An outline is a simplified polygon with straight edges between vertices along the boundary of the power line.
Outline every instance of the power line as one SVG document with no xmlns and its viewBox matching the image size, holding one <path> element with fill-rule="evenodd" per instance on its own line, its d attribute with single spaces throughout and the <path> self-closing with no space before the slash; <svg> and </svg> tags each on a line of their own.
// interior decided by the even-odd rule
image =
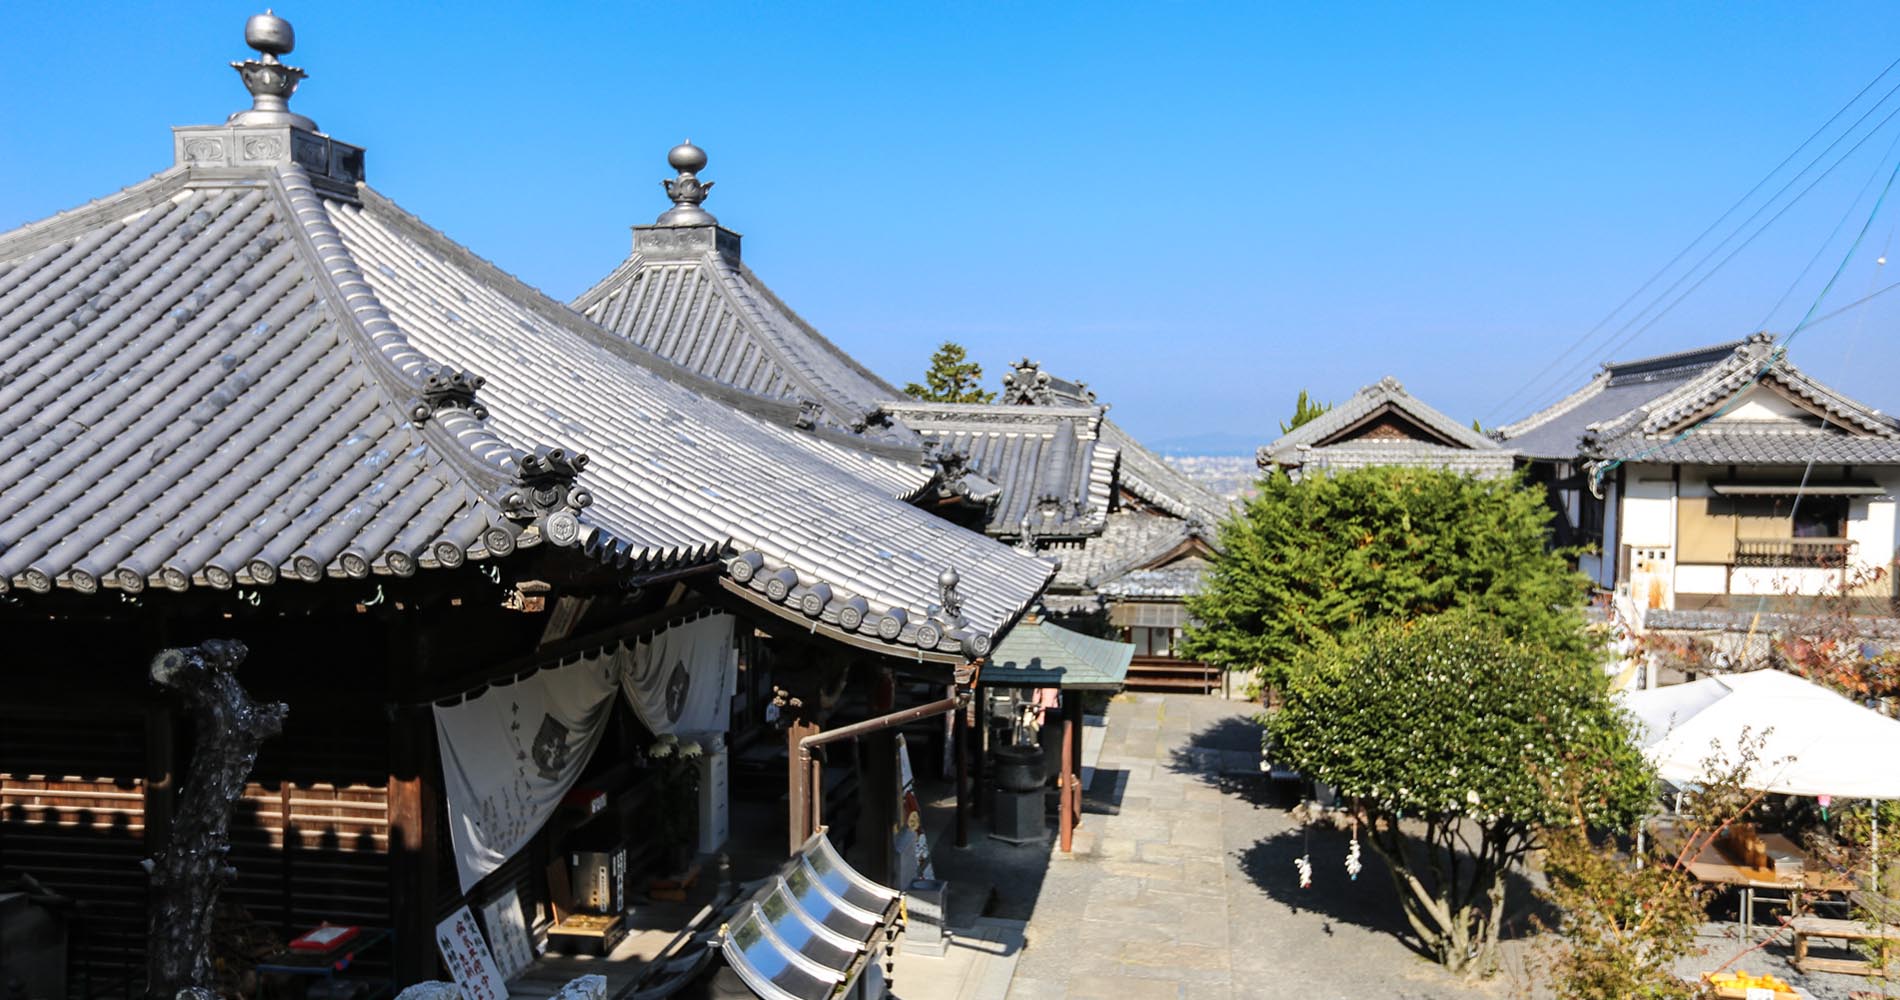
<svg viewBox="0 0 1900 1000">
<path fill-rule="evenodd" d="M 1900 107 L 1896 107 L 1884 119 L 1822 173 L 1814 178 L 1796 197 L 1785 204 L 1772 216 L 1659 312 L 1642 325 L 1615 342 L 1609 349 L 1610 354 L 1619 350 L 1652 327 L 1761 235 L 1797 204 L 1823 180 L 1844 163 L 1863 145 L 1900 114 Z"/>
<path fill-rule="evenodd" d="M 1860 149 L 1866 143 L 1900 115 L 1900 105 L 1893 110 L 1764 222 L 1665 306 L 1640 326 L 1632 329 L 1632 325 L 1666 296 L 1674 292 L 1748 225 L 1756 219 L 1824 156 L 1849 135 L 1868 115 L 1861 118 L 1760 207 L 1647 306 L 1614 332 L 1616 339 L 1600 355 L 1607 359 L 1652 327 L 1717 273 L 1731 260 L 1750 245 Z M 1567 377 L 1577 366 L 1565 370 L 1565 377 L 1544 389 L 1539 399 L 1547 398 L 1553 390 L 1561 396 Z M 1878 103 L 1867 114 L 1880 108 Z M 1886 96 L 1900 90 L 1899 85 Z"/>
<path fill-rule="evenodd" d="M 1828 236 L 1818 245 L 1795 279 L 1775 302 L 1753 329 L 1766 331 L 1773 316 L 1796 290 L 1838 235 L 1855 212 L 1859 204 L 1878 179 L 1886 163 L 1892 160 L 1896 149 L 1900 149 L 1900 134 L 1897 134 L 1880 161 L 1878 161 L 1859 191 L 1843 212 Z"/>
<path fill-rule="evenodd" d="M 1649 455 L 1687 439 L 1711 422 L 1725 415 L 1740 404 L 1748 389 L 1757 384 L 1786 353 L 1793 340 L 1812 325 L 1815 313 L 1833 288 L 1860 247 L 1867 233 L 1883 208 L 1886 199 L 1900 175 L 1900 163 L 1896 163 L 1866 220 L 1829 279 L 1817 295 L 1800 322 L 1785 336 L 1751 377 L 1719 408 L 1665 441 L 1643 449 L 1628 459 L 1613 459 L 1595 466 L 1591 473 L 1592 493 L 1600 493 L 1602 479 L 1611 470 L 1630 461 L 1640 461 Z"/>
<path fill-rule="evenodd" d="M 1731 205 L 1713 222 L 1679 251 L 1667 262 L 1544 368 L 1520 385 L 1519 389 L 1494 406 L 1487 419 L 1494 417 L 1529 387 L 1536 384 L 1607 325 L 1632 302 L 1652 286 L 1750 199 L 1777 174 L 1837 121 L 1876 85 L 1900 64 L 1899 58 L 1883 69 Z M 1894 93 L 1890 91 L 1874 104 L 1876 108 Z"/>
</svg>

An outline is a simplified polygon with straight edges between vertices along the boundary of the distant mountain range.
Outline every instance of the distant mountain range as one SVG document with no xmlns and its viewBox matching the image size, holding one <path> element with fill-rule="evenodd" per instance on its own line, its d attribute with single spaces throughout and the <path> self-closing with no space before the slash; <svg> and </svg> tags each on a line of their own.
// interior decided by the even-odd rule
<svg viewBox="0 0 1900 1000">
<path fill-rule="evenodd" d="M 1253 457 L 1258 447 L 1277 435 L 1262 439 L 1259 435 L 1219 431 L 1210 431 L 1143 442 L 1151 449 L 1166 456 L 1196 456 Z"/>
</svg>

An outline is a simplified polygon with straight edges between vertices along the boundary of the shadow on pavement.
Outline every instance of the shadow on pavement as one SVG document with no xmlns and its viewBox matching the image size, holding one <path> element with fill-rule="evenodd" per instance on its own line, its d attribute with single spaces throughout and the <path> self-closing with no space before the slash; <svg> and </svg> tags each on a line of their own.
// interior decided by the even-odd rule
<svg viewBox="0 0 1900 1000">
<path fill-rule="evenodd" d="M 1249 714 L 1223 718 L 1191 735 L 1185 745 L 1173 749 L 1165 764 L 1172 772 L 1192 775 L 1205 784 L 1259 808 L 1287 808 L 1299 803 L 1299 782 L 1276 781 L 1261 769 L 1261 725 Z"/>
<path fill-rule="evenodd" d="M 1242 872 L 1270 898 L 1289 907 L 1294 913 L 1307 912 L 1322 918 L 1392 935 L 1414 952 L 1429 958 L 1405 918 L 1384 861 L 1363 842 L 1360 860 L 1363 867 L 1355 881 L 1344 868 L 1352 840 L 1349 834 L 1322 822 L 1266 837 L 1236 855 Z M 1536 897 L 1531 880 L 1520 870 L 1505 874 L 1506 912 L 1501 939 L 1507 941 L 1528 936 L 1538 924 L 1553 925 L 1557 914 Z M 1308 854 L 1313 868 L 1312 887 L 1301 889 L 1295 860 Z"/>
</svg>

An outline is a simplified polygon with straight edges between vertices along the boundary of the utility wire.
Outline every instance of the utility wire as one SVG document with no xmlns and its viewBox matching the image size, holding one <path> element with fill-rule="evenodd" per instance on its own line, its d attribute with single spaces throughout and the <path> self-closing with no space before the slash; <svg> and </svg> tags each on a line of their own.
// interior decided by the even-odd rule
<svg viewBox="0 0 1900 1000">
<path fill-rule="evenodd" d="M 1805 464 L 1803 473 L 1796 490 L 1789 514 L 1790 537 L 1794 537 L 1798 527 L 1798 513 L 1818 457 L 1818 448 L 1816 453 L 1812 453 Z M 1891 226 L 1886 243 L 1875 263 L 1876 267 L 1869 275 L 1868 288 L 1870 292 L 1848 308 L 1866 302 L 1879 293 L 1871 291 L 1880 268 L 1886 264 L 1888 252 L 1891 248 L 1895 229 Z M 1858 347 L 1865 324 L 1865 313 L 1861 313 L 1854 332 L 1843 351 L 1842 368 L 1845 369 Z M 1767 607 L 1768 594 L 1764 593 L 1758 597 L 1757 606 L 1752 616 L 1750 630 L 1751 636 Z M 1834 421 L 1823 407 L 1821 417 L 1823 431 L 1832 426 Z M 1843 559 L 1842 582 L 1845 590 L 1847 580 L 1845 559 Z M 1840 314 L 1841 310 L 1837 310 L 1829 316 Z M 1809 329 L 1817 323 L 1808 323 Z M 1878 205 L 1874 214 L 1878 215 Z M 1747 651 L 1745 646 L 1743 652 L 1745 656 Z M 1889 157 L 1893 151 L 1890 146 Z M 1873 221 L 1870 216 L 1869 225 Z M 1900 226 L 1900 222 L 1896 222 L 1896 226 Z"/>
<path fill-rule="evenodd" d="M 1603 357 L 1608 358 L 1653 327 L 1717 273 L 1731 260 L 1749 246 L 1845 162 L 1867 142 L 1900 115 L 1900 106 L 1896 106 L 1871 130 L 1865 134 L 1820 174 L 1816 176 L 1795 196 L 1780 207 L 1777 211 L 1672 300 L 1640 326 L 1632 329 L 1631 325 L 1665 296 L 1675 291 L 1711 257 L 1742 231 L 1739 227 L 1673 283 L 1655 300 L 1615 332 L 1620 335 L 1603 353 Z M 1550 404 L 1546 401 L 1553 390 L 1561 397 L 1565 383 L 1561 380 L 1544 388 L 1537 411 Z M 1788 188 L 1785 187 L 1741 224 L 1745 227 L 1761 215 Z M 1788 182 L 1790 186 L 1818 161 L 1819 157 Z M 1575 365 L 1564 374 L 1575 370 Z"/>
<path fill-rule="evenodd" d="M 1556 358 L 1493 408 L 1487 419 L 1494 417 L 1526 389 L 1540 381 L 1605 327 L 1632 302 L 1638 298 L 1745 204 L 1777 174 L 1827 130 L 1900 64 L 1899 58 L 1882 70 L 1731 205 L 1714 221 L 1585 333 L 1577 339 Z M 1875 108 L 1892 96 L 1895 90 L 1890 90 L 1875 103 Z M 1847 132 L 1851 132 L 1867 114 L 1863 115 Z"/>
<path fill-rule="evenodd" d="M 1739 405 L 1746 392 L 1760 381 L 1786 353 L 1792 341 L 1811 325 L 1816 312 L 1859 249 L 1867 233 L 1880 213 L 1896 179 L 1900 179 L 1900 163 L 1896 163 L 1865 222 L 1827 282 L 1820 291 L 1800 321 L 1779 343 L 1764 362 L 1724 405 L 1665 441 L 1643 449 L 1628 459 L 1614 459 L 1595 465 L 1591 474 L 1591 491 L 1600 496 L 1602 480 L 1609 471 L 1627 462 L 1638 461 L 1658 451 L 1687 439 L 1711 422 L 1725 415 Z"/>
<path fill-rule="evenodd" d="M 1878 161 L 1861 188 L 1828 235 L 1818 246 L 1798 275 L 1755 326 L 1754 330 L 1767 330 L 1773 316 L 1795 291 L 1834 241 L 1879 177 L 1885 165 L 1892 160 L 1896 149 L 1900 149 L 1900 134 L 1897 134 L 1880 161 Z"/>
<path fill-rule="evenodd" d="M 1652 327 L 1771 227 L 1803 198 L 1851 157 L 1863 145 L 1900 114 L 1900 106 L 1896 106 L 1875 128 L 1864 136 L 1825 171 L 1813 179 L 1796 197 L 1785 204 L 1772 216 L 1659 312 L 1642 325 L 1625 335 L 1610 348 L 1611 352 L 1619 350 Z"/>
</svg>

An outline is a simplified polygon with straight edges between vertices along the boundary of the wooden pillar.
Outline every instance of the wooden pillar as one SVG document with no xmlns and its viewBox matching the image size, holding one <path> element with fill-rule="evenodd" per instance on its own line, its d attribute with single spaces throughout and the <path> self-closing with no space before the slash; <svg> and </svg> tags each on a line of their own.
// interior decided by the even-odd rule
<svg viewBox="0 0 1900 1000">
<path fill-rule="evenodd" d="M 1061 765 L 1058 777 L 1060 850 L 1064 853 L 1071 853 L 1073 832 L 1075 821 L 1072 792 L 1074 757 L 1074 746 L 1071 737 L 1072 724 L 1065 713 L 1061 733 Z"/>
<path fill-rule="evenodd" d="M 443 795 L 435 743 L 433 713 L 429 706 L 399 708 L 394 723 L 392 765 L 387 789 L 390 836 L 391 917 L 395 936 L 395 974 L 400 985 L 438 978 L 434 939 L 435 919 L 440 887 L 438 883 L 439 805 Z"/>
<path fill-rule="evenodd" d="M 965 848 L 969 846 L 970 792 L 968 778 L 968 752 L 969 728 L 966 722 L 966 708 L 960 708 L 953 711 L 954 721 L 956 804 L 956 847 Z"/>
<path fill-rule="evenodd" d="M 978 819 L 986 816 L 986 804 L 989 798 L 987 786 L 987 742 L 990 728 L 987 690 L 979 689 L 974 693 L 975 703 L 976 731 L 973 749 L 974 760 L 973 803 L 974 814 Z"/>
<path fill-rule="evenodd" d="M 897 761 L 895 729 L 865 733 L 859 740 L 861 750 L 858 789 L 858 842 L 855 849 L 864 866 L 861 870 L 866 877 L 885 885 L 898 885 L 895 852 L 898 824 L 904 820 L 900 809 L 901 773 Z"/>
<path fill-rule="evenodd" d="M 1072 743 L 1072 760 L 1079 786 L 1079 775 L 1083 757 L 1082 748 L 1083 732 L 1082 693 L 1077 691 L 1065 691 L 1062 696 L 1064 716 L 1069 725 L 1066 731 Z"/>
<path fill-rule="evenodd" d="M 803 739 L 819 732 L 819 725 L 800 716 L 786 727 L 788 762 L 788 854 L 795 854 L 815 830 L 821 816 L 813 814 L 822 807 L 817 804 L 822 789 L 814 785 L 814 778 L 822 782 L 821 773 L 815 759 L 808 764 L 801 764 L 799 745 Z"/>
</svg>

